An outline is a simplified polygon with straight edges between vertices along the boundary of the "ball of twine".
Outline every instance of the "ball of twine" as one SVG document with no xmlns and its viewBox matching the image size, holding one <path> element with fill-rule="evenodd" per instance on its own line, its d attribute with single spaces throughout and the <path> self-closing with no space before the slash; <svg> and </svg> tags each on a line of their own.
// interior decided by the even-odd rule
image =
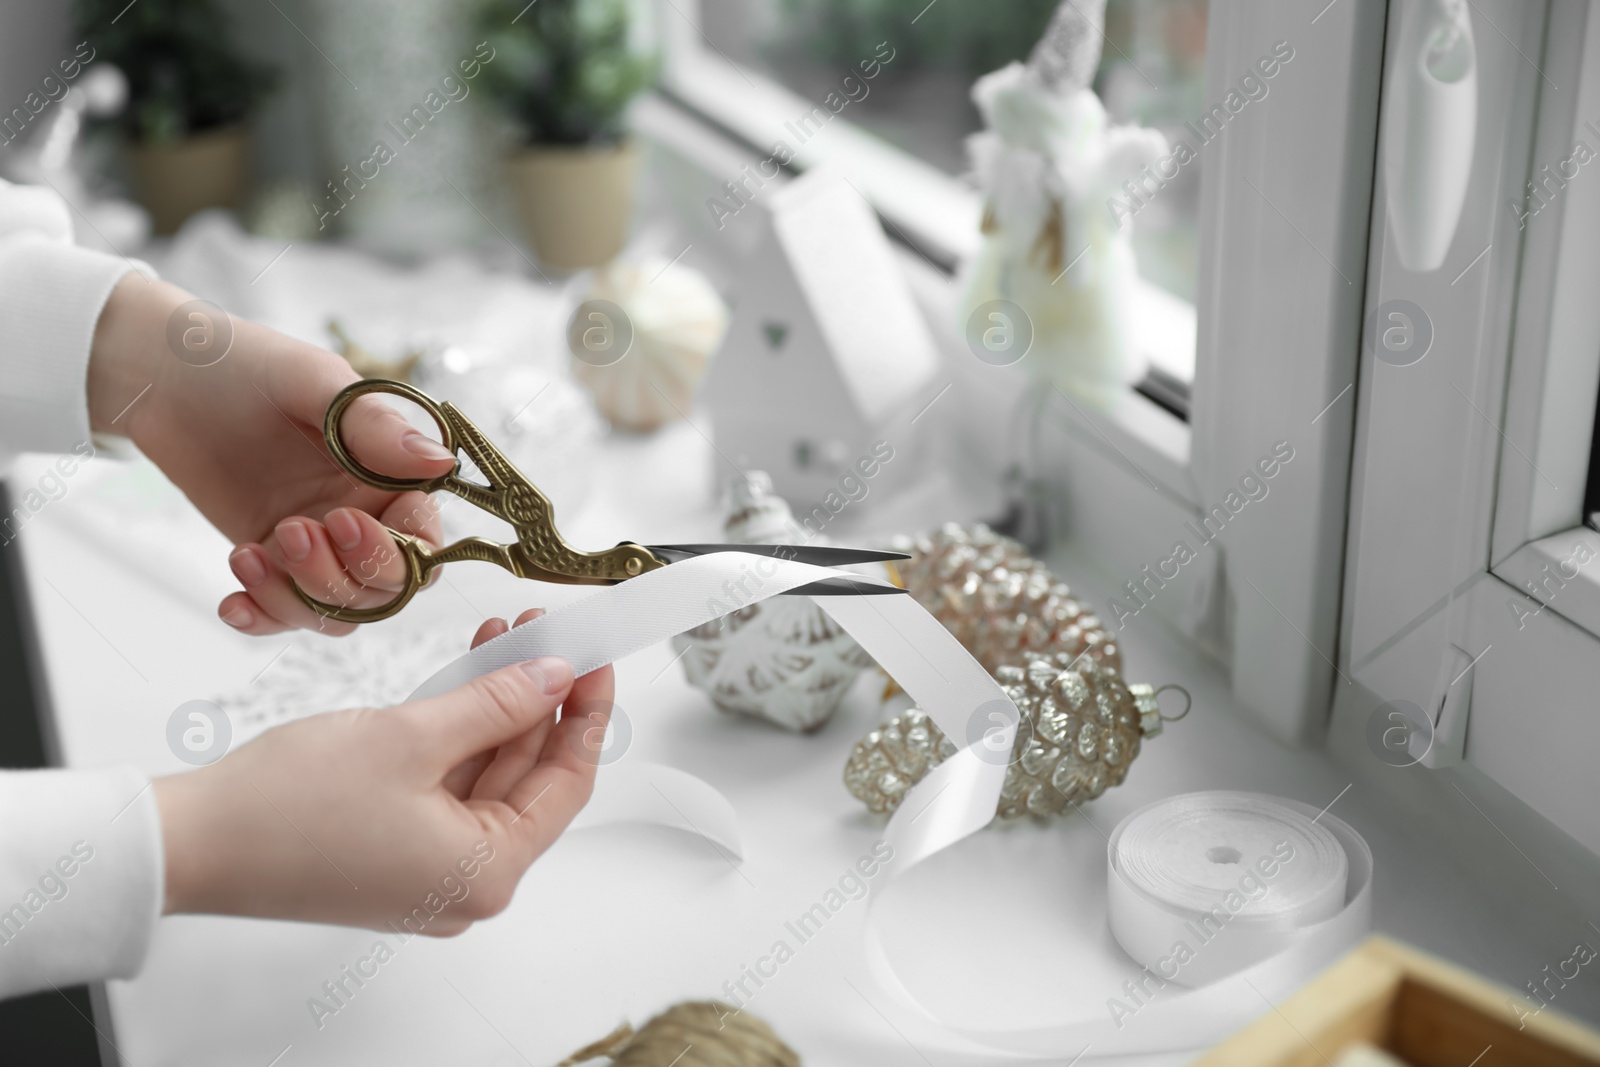
<svg viewBox="0 0 1600 1067">
<path fill-rule="evenodd" d="M 617 1067 L 800 1067 L 800 1058 L 760 1018 L 716 1001 L 694 1001 L 672 1006 L 636 1030 L 626 1022 L 606 1037 L 572 1054 L 555 1067 L 573 1067 L 606 1056 Z"/>
</svg>

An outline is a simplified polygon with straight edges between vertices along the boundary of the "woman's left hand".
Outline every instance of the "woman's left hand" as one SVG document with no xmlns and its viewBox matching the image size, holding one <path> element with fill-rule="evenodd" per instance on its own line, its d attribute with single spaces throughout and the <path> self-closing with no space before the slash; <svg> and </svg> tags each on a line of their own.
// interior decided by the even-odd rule
<svg viewBox="0 0 1600 1067">
<path fill-rule="evenodd" d="M 567 661 L 546 658 L 497 670 L 439 696 L 382 709 L 353 709 L 314 715 L 272 729 L 208 766 L 154 781 L 165 861 L 165 913 L 212 913 L 319 922 L 451 936 L 506 908 L 527 868 L 558 838 L 591 795 L 615 686 L 610 666 L 575 679 Z M 474 646 L 506 630 L 501 619 L 480 626 Z"/>
</svg>

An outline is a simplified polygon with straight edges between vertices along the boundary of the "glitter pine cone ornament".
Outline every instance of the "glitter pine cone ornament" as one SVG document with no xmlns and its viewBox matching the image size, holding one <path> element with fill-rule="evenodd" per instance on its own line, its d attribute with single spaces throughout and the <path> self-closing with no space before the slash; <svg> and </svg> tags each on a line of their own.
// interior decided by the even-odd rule
<svg viewBox="0 0 1600 1067">
<path fill-rule="evenodd" d="M 1157 699 L 1160 691 L 1143 684 L 1127 686 L 1116 672 L 1084 660 L 1070 667 L 1074 657 L 1060 653 L 1031 661 L 1027 667 L 1003 666 L 993 673 L 1022 714 L 997 809 L 999 818 L 1057 815 L 1073 804 L 1099 797 L 1107 788 L 1122 783 L 1145 738 L 1160 734 L 1164 720 Z M 892 814 L 917 782 L 957 751 L 957 745 L 922 711 L 913 707 L 857 741 L 845 765 L 844 780 L 849 791 L 875 813 Z"/>
<path fill-rule="evenodd" d="M 895 565 L 902 586 L 958 639 L 992 675 L 1003 665 L 1029 662 L 1036 657 L 1063 654 L 1121 672 L 1120 648 L 1098 618 L 1042 564 L 1030 557 L 1023 545 L 980 524 L 969 526 L 950 523 L 929 534 L 898 541 L 892 546 L 913 556 Z"/>
</svg>

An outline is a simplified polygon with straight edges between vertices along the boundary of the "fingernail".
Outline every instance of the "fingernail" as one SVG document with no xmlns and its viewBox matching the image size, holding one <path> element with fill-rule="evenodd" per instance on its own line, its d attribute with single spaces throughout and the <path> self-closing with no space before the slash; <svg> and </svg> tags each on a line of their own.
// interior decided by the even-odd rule
<svg viewBox="0 0 1600 1067">
<path fill-rule="evenodd" d="M 254 620 L 254 613 L 241 605 L 235 605 L 225 611 L 220 611 L 219 616 L 225 623 L 238 629 L 244 629 L 250 626 Z"/>
<path fill-rule="evenodd" d="M 537 660 L 525 662 L 520 665 L 521 669 L 540 686 L 543 692 L 548 695 L 560 692 L 568 688 L 573 680 L 573 670 L 566 660 L 556 657 L 545 657 Z"/>
<path fill-rule="evenodd" d="M 441 444 L 421 433 L 411 432 L 402 438 L 401 445 L 406 451 L 423 458 L 433 460 L 454 460 L 454 455 Z"/>
<path fill-rule="evenodd" d="M 325 524 L 332 539 L 339 549 L 349 551 L 359 547 L 362 535 L 361 526 L 349 509 L 340 508 L 327 513 Z"/>
<path fill-rule="evenodd" d="M 304 525 L 297 520 L 288 520 L 275 527 L 278 543 L 286 558 L 292 562 L 302 562 L 311 552 L 311 543 L 309 535 Z"/>
<path fill-rule="evenodd" d="M 238 580 L 248 589 L 257 586 L 265 581 L 268 576 L 266 566 L 252 547 L 239 547 L 229 557 L 230 568 Z"/>
</svg>

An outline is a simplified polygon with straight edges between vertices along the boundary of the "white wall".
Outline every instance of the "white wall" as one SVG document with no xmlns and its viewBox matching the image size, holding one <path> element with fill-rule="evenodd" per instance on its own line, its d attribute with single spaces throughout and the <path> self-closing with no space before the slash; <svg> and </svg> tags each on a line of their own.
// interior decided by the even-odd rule
<svg viewBox="0 0 1600 1067">
<path fill-rule="evenodd" d="M 0 114 L 8 114 L 45 75 L 52 72 L 57 62 L 71 53 L 68 40 L 70 4 L 56 0 L 0 0 Z"/>
</svg>

